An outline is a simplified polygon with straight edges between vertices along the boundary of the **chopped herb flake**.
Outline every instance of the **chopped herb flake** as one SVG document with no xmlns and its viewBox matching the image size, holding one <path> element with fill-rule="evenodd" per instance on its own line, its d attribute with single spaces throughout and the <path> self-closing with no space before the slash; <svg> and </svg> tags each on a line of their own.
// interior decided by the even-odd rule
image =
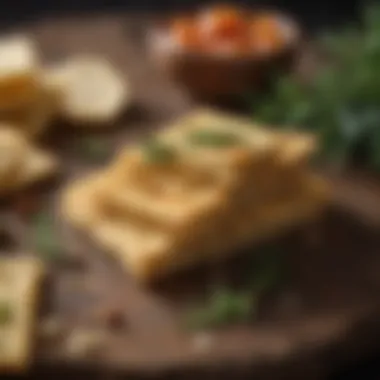
<svg viewBox="0 0 380 380">
<path fill-rule="evenodd" d="M 190 328 L 198 329 L 219 327 L 227 324 L 243 322 L 247 321 L 254 316 L 257 311 L 262 298 L 264 296 L 278 285 L 283 277 L 281 261 L 278 256 L 277 252 L 266 252 L 265 258 L 257 261 L 255 261 L 254 270 L 252 274 L 252 280 L 246 287 L 245 291 L 232 290 L 224 287 L 216 289 L 212 295 L 208 298 L 205 305 L 193 309 L 187 316 L 187 323 Z"/>
<path fill-rule="evenodd" d="M 88 138 L 81 140 L 80 145 L 80 149 L 85 155 L 88 159 L 94 160 L 98 161 L 108 157 L 110 150 L 109 144 L 105 141 L 100 139 Z"/>
<path fill-rule="evenodd" d="M 147 162 L 156 163 L 167 163 L 172 162 L 175 158 L 175 150 L 167 144 L 160 142 L 156 140 L 150 140 L 143 145 L 143 154 L 144 158 Z"/>
<path fill-rule="evenodd" d="M 12 310 L 9 303 L 5 302 L 0 302 L 0 325 L 5 325 L 10 323 L 12 319 Z"/>
<path fill-rule="evenodd" d="M 211 147 L 227 147 L 237 145 L 241 143 L 241 141 L 237 135 L 233 133 L 227 132 L 207 130 L 200 130 L 191 132 L 188 136 L 188 140 L 191 144 L 195 145 Z"/>
<path fill-rule="evenodd" d="M 253 309 L 252 294 L 238 293 L 228 289 L 220 289 L 213 294 L 209 301 L 209 304 L 205 307 L 196 309 L 191 312 L 188 317 L 188 323 L 190 327 L 197 328 L 207 328 L 218 327 L 226 324 L 245 321 L 248 320 L 252 313 Z"/>
<path fill-rule="evenodd" d="M 37 252 L 46 260 L 54 260 L 59 257 L 61 252 L 61 248 L 59 244 L 59 240 L 55 233 L 53 221 L 45 214 L 40 214 L 36 219 L 35 224 L 34 222 L 33 237 L 34 241 Z"/>
</svg>

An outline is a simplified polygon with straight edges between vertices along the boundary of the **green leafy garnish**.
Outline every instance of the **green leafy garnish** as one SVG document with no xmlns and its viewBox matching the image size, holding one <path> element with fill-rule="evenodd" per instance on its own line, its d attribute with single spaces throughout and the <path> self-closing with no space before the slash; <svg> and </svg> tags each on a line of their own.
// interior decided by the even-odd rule
<svg viewBox="0 0 380 380">
<path fill-rule="evenodd" d="M 239 144 L 242 142 L 237 135 L 233 133 L 220 131 L 214 131 L 205 129 L 191 132 L 188 136 L 188 140 L 191 144 L 196 145 L 210 147 L 227 147 Z"/>
<path fill-rule="evenodd" d="M 150 139 L 142 147 L 144 159 L 148 162 L 155 163 L 167 163 L 172 162 L 175 158 L 176 154 L 174 148 L 166 144 L 161 142 L 154 139 Z"/>
<path fill-rule="evenodd" d="M 255 263 L 255 269 L 252 275 L 252 281 L 247 286 L 245 291 L 232 290 L 225 287 L 218 288 L 213 292 L 204 305 L 194 309 L 187 316 L 187 323 L 189 327 L 197 329 L 218 327 L 229 324 L 249 321 L 258 309 L 262 297 L 277 286 L 280 282 L 282 278 L 282 266 L 277 256 L 272 254 Z"/>
<path fill-rule="evenodd" d="M 222 288 L 224 289 L 218 289 L 210 298 L 206 306 L 197 308 L 189 313 L 187 317 L 188 325 L 192 328 L 207 328 L 218 327 L 230 323 L 246 321 L 251 315 L 253 306 L 252 299 L 252 295 L 249 293 L 238 293 L 228 289 Z"/>
<path fill-rule="evenodd" d="M 13 315 L 12 310 L 9 303 L 5 302 L 0 302 L 0 326 L 3 325 L 9 324 L 12 320 L 13 319 Z"/>
<path fill-rule="evenodd" d="M 59 239 L 54 229 L 54 222 L 48 215 L 44 214 L 39 214 L 36 218 L 33 224 L 33 238 L 37 253 L 41 255 L 45 259 L 49 261 L 55 260 L 61 257 L 61 248 L 59 244 Z"/>
<path fill-rule="evenodd" d="M 363 17 L 363 24 L 362 28 L 349 27 L 323 36 L 320 41 L 321 45 L 331 58 L 331 62 L 323 68 L 319 72 L 308 84 L 300 83 L 294 76 L 289 76 L 279 79 L 271 96 L 265 99 L 259 99 L 253 111 L 255 118 L 265 123 L 281 126 L 290 126 L 296 129 L 314 132 L 320 137 L 322 147 L 321 158 L 328 162 L 338 162 L 342 164 L 347 164 L 353 161 L 358 161 L 367 167 L 379 169 L 379 159 L 380 141 L 378 136 L 380 123 L 380 39 L 380 5 L 374 5 L 366 8 Z"/>
</svg>

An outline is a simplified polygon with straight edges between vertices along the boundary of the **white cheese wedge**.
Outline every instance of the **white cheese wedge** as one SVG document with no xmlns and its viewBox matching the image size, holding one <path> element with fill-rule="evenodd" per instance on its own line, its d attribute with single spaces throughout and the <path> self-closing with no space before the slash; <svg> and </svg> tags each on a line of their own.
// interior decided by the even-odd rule
<svg viewBox="0 0 380 380">
<path fill-rule="evenodd" d="M 122 113 L 129 100 L 129 91 L 128 84 L 123 76 L 117 69 L 113 67 L 109 61 L 103 58 L 92 56 L 82 56 L 73 58 L 67 62 L 56 68 L 56 80 L 61 82 L 62 96 L 60 110 L 62 117 L 76 124 L 91 125 L 101 125 L 108 124 L 116 120 Z"/>
<path fill-rule="evenodd" d="M 33 331 L 36 320 L 41 282 L 44 272 L 42 263 L 30 257 L 18 257 L 10 258 L 0 257 L 0 372 L 8 372 L 8 371 L 20 373 L 26 371 L 31 363 L 33 344 Z"/>
</svg>

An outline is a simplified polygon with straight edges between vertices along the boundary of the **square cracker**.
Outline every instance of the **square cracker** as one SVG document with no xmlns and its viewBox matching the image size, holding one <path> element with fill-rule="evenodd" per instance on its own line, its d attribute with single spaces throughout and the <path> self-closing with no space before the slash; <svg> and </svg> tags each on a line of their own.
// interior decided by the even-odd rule
<svg viewBox="0 0 380 380">
<path fill-rule="evenodd" d="M 212 173 L 179 161 L 172 163 L 161 165 L 146 163 L 141 160 L 136 152 L 137 157 L 124 155 L 116 159 L 114 165 L 116 169 L 112 168 L 105 176 L 103 189 L 99 194 L 99 201 L 114 212 L 122 214 L 126 217 L 139 218 L 158 227 L 164 227 L 179 232 L 190 227 L 194 223 L 200 223 L 218 210 L 226 199 L 222 189 L 218 184 L 218 178 Z M 132 160 L 138 160 L 133 165 Z"/>
<path fill-rule="evenodd" d="M 316 137 L 311 134 L 288 131 L 284 132 L 259 125 L 250 119 L 207 108 L 201 108 L 175 121 L 167 128 L 162 131 L 163 138 L 167 141 L 181 143 L 182 147 L 186 146 L 186 135 L 191 132 L 204 129 L 216 132 L 228 132 L 236 134 L 244 143 L 231 149 L 223 149 L 218 152 L 215 148 L 211 150 L 207 149 L 197 150 L 201 160 L 214 159 L 215 164 L 218 162 L 224 164 L 229 163 L 235 166 L 240 163 L 244 152 L 246 158 L 255 159 L 257 160 L 266 156 L 275 154 L 279 164 L 290 164 L 294 165 L 305 162 L 316 151 L 318 144 Z M 218 153 L 215 159 L 215 153 Z"/>
<path fill-rule="evenodd" d="M 233 220 L 223 219 L 222 215 L 220 220 L 216 219 L 210 224 L 210 228 L 205 230 L 203 234 L 194 233 L 193 239 L 189 239 L 187 244 L 180 246 L 174 251 L 162 252 L 158 254 L 141 257 L 134 251 L 134 260 L 128 264 L 124 261 L 127 269 L 142 283 L 149 283 L 183 268 L 190 267 L 206 262 L 218 261 L 227 256 L 232 256 L 247 245 L 256 244 L 277 236 L 303 223 L 316 218 L 323 212 L 327 203 L 328 195 L 328 190 L 324 181 L 319 178 L 309 178 L 308 182 L 300 192 L 288 198 L 269 205 L 263 205 L 255 214 L 253 209 L 242 219 L 231 216 Z M 128 247 L 123 252 L 111 251 L 116 255 L 128 255 Z M 223 222 L 229 222 L 225 226 Z"/>
<path fill-rule="evenodd" d="M 208 169 L 213 173 L 218 173 L 232 188 L 242 186 L 251 178 L 256 178 L 256 189 L 259 185 L 264 193 L 271 189 L 281 188 L 284 177 L 291 177 L 295 171 L 304 169 L 311 155 L 315 153 L 318 146 L 317 138 L 311 134 L 286 131 L 280 131 L 258 125 L 251 120 L 247 118 L 205 108 L 201 108 L 184 116 L 174 122 L 158 134 L 158 139 L 179 148 L 182 155 L 187 156 L 187 160 L 193 165 Z M 226 133 L 237 137 L 240 143 L 220 147 L 204 144 L 192 144 L 189 138 L 193 133 L 204 132 L 213 133 Z"/>
</svg>

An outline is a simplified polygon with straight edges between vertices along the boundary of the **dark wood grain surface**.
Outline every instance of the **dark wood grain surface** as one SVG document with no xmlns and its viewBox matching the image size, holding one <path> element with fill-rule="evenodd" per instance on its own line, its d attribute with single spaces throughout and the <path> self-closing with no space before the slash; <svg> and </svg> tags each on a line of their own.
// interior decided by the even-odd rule
<svg viewBox="0 0 380 380">
<path fill-rule="evenodd" d="M 333 367 L 372 352 L 379 344 L 380 281 L 377 275 L 380 267 L 378 248 L 380 236 L 375 229 L 379 219 L 375 212 L 369 219 L 370 211 L 378 209 L 379 201 L 362 196 L 358 199 L 358 183 L 372 194 L 377 193 L 362 180 L 349 178 L 338 182 L 334 179 L 337 203 L 324 219 L 278 241 L 287 258 L 290 280 L 281 290 L 263 303 L 257 320 L 249 324 L 211 333 L 212 343 L 208 349 L 199 351 L 194 343 L 195 335 L 183 329 L 180 322 L 189 300 L 200 298 L 214 281 L 229 281 L 231 272 L 244 277 L 248 262 L 244 259 L 214 268 L 204 268 L 180 275 L 156 289 L 141 289 L 111 260 L 102 252 L 91 246 L 61 221 L 56 212 L 57 195 L 65 182 L 92 169 L 94 164 L 78 157 L 73 149 L 80 136 L 72 132 L 64 125 L 57 125 L 61 138 L 55 147 L 64 160 L 65 166 L 64 175 L 54 188 L 41 195 L 49 213 L 55 214 L 56 226 L 62 241 L 64 254 L 77 258 L 82 264 L 79 269 L 64 266 L 55 268 L 48 291 L 46 313 L 57 315 L 62 318 L 67 329 L 94 324 L 94 311 L 112 304 L 123 305 L 123 311 L 128 322 L 128 329 L 110 335 L 101 355 L 94 358 L 69 358 L 61 343 L 48 344 L 40 342 L 36 359 L 37 376 L 51 376 L 66 369 L 74 377 L 73 369 L 95 370 L 98 375 L 123 373 L 189 376 L 193 378 L 203 375 L 228 378 L 234 375 L 244 378 L 255 375 L 260 379 L 293 378 L 323 378 Z M 86 51 L 105 54 L 122 69 L 131 81 L 135 96 L 134 106 L 113 130 L 102 136 L 103 141 L 115 149 L 184 112 L 193 106 L 185 94 L 158 73 L 144 52 L 142 42 L 147 20 L 141 17 L 128 18 L 120 15 L 49 19 L 28 25 L 26 29 L 34 34 L 39 42 L 46 60 L 55 60 L 73 53 Z M 30 224 L 11 213 L 3 213 L 4 225 L 11 226 L 16 239 L 14 250 L 30 251 Z M 354 200 L 363 199 L 368 204 L 360 206 Z M 78 376 L 88 376 L 89 372 L 76 372 Z"/>
</svg>

